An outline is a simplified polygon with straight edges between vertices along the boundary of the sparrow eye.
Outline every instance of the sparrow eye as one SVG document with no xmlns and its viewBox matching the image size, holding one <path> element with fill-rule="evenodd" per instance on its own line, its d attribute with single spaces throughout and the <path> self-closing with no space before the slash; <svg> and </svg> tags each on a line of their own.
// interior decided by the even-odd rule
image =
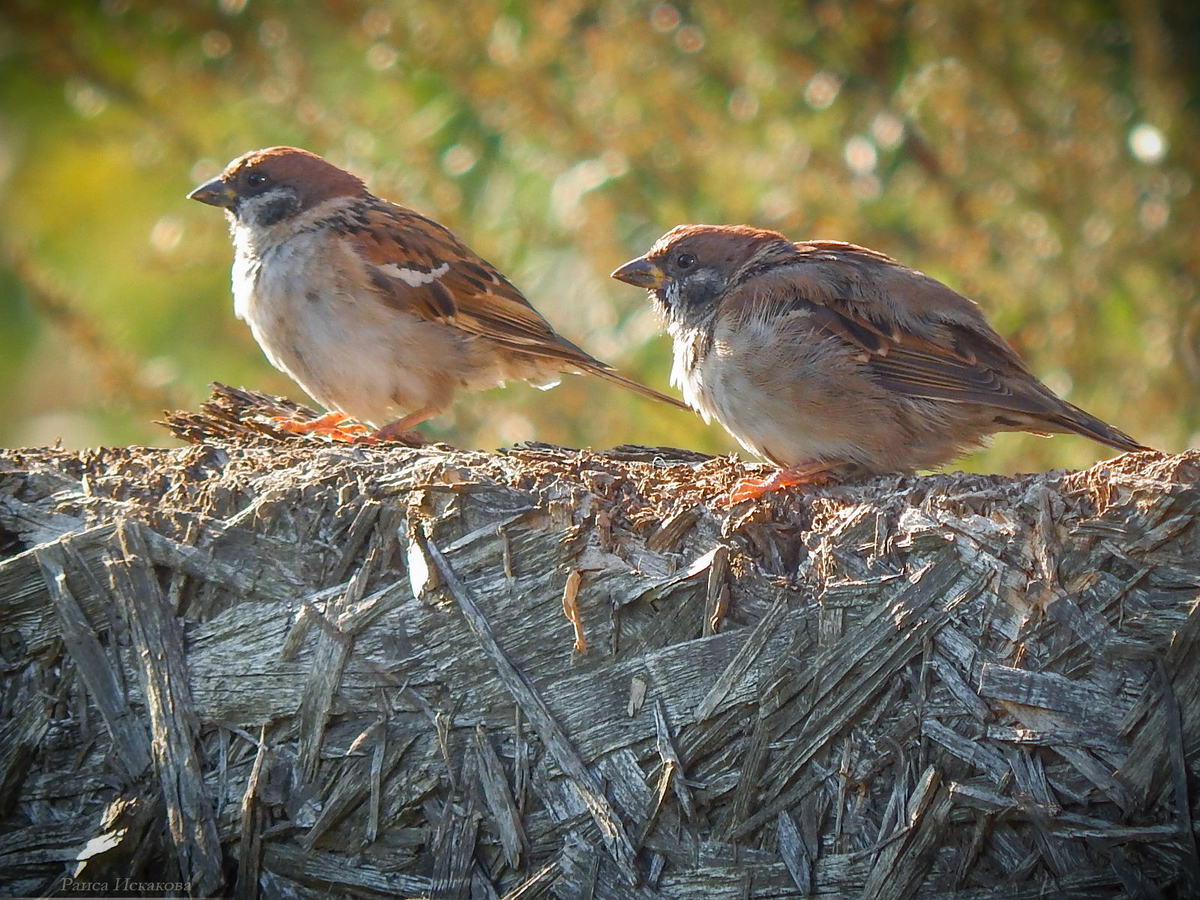
<svg viewBox="0 0 1200 900">
<path fill-rule="evenodd" d="M 696 261 L 696 257 L 692 254 L 688 253 L 680 253 L 676 258 L 676 264 L 679 269 L 688 269 L 695 265 Z"/>
<path fill-rule="evenodd" d="M 247 184 L 252 187 L 259 187 L 267 183 L 268 177 L 264 174 L 260 172 L 251 172 L 247 178 Z"/>
</svg>

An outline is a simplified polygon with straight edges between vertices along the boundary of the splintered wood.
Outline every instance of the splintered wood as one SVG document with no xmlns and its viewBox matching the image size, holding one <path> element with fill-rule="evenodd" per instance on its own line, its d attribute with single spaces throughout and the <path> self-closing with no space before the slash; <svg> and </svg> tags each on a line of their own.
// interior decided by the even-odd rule
<svg viewBox="0 0 1200 900">
<path fill-rule="evenodd" d="M 722 498 L 754 466 L 667 449 L 622 447 L 602 453 L 532 445 L 489 454 L 432 447 L 335 445 L 278 431 L 271 416 L 314 414 L 276 399 L 220 387 L 200 413 L 170 415 L 167 425 L 192 445 L 174 450 L 0 451 L 0 892 L 26 896 L 127 884 L 177 885 L 156 891 L 248 897 L 625 898 L 1087 898 L 1200 896 L 1192 785 L 1200 773 L 1200 454 L 1125 456 L 1083 472 L 1018 477 L 930 476 L 794 492 L 728 508 Z"/>
</svg>

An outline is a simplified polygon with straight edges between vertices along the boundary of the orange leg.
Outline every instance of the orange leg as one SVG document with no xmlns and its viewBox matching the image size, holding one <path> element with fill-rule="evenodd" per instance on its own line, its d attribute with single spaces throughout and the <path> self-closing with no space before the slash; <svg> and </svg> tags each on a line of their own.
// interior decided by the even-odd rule
<svg viewBox="0 0 1200 900">
<path fill-rule="evenodd" d="M 367 434 L 368 430 L 364 425 L 353 423 L 348 424 L 348 417 L 340 411 L 331 411 L 311 421 L 301 421 L 283 416 L 273 417 L 270 421 L 282 430 L 296 434 L 313 434 L 327 437 L 334 441 L 350 443 Z"/>
<path fill-rule="evenodd" d="M 826 462 L 809 462 L 781 469 L 766 479 L 748 477 L 741 480 L 732 491 L 728 501 L 731 506 L 745 500 L 757 500 L 765 495 L 788 487 L 806 485 L 826 485 L 836 481 L 834 465 Z"/>
<path fill-rule="evenodd" d="M 396 441 L 419 446 L 428 442 L 420 433 L 410 430 L 415 426 L 439 413 L 441 409 L 431 406 L 427 406 L 413 412 L 394 422 L 385 425 L 369 435 L 359 438 L 360 442 Z"/>
</svg>

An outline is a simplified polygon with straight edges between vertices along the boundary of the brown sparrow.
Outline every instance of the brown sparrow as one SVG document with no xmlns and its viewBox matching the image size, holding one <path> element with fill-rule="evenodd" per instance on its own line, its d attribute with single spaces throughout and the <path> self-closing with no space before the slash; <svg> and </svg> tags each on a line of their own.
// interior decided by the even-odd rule
<svg viewBox="0 0 1200 900">
<path fill-rule="evenodd" d="M 674 359 L 671 380 L 706 421 L 715 418 L 748 450 L 784 468 L 769 480 L 748 479 L 736 488 L 730 501 L 753 498 L 788 484 L 823 483 L 848 478 L 937 467 L 982 444 L 997 431 L 1074 432 L 1125 452 L 1150 449 L 1054 394 L 1034 376 L 1017 354 L 988 324 L 976 304 L 932 278 L 869 249 L 836 241 L 792 242 L 779 233 L 742 226 L 682 225 L 665 234 L 648 253 L 612 272 L 613 278 L 648 289 L 673 339 Z"/>
<path fill-rule="evenodd" d="M 483 389 L 517 379 L 550 388 L 562 373 L 590 372 L 643 395 L 682 407 L 680 402 L 624 377 L 557 333 L 506 278 L 441 225 L 409 209 L 373 196 L 359 178 L 302 149 L 274 147 L 248 153 L 232 161 L 218 177 L 194 189 L 188 198 L 226 209 L 235 249 L 232 277 L 235 313 L 247 323 L 269 360 L 330 412 L 313 423 L 296 423 L 292 430 L 318 431 L 342 440 L 367 430 L 361 426 L 340 427 L 347 415 L 380 427 L 371 437 L 394 437 L 445 409 L 459 389 Z"/>
</svg>

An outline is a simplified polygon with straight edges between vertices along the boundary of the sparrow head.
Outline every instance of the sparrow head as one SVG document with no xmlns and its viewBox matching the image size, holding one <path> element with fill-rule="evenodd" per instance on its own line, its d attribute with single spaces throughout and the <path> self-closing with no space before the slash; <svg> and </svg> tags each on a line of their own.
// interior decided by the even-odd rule
<svg viewBox="0 0 1200 900">
<path fill-rule="evenodd" d="M 250 152 L 232 161 L 219 176 L 201 185 L 188 194 L 188 198 L 225 209 L 237 224 L 267 228 L 336 197 L 352 197 L 367 194 L 362 180 L 310 152 L 292 147 L 280 146 Z"/>
<path fill-rule="evenodd" d="M 612 273 L 611 277 L 636 286 L 647 288 L 660 311 L 670 320 L 697 327 L 716 315 L 717 302 L 732 289 L 763 268 L 797 254 L 796 246 L 780 233 L 740 226 L 680 225 L 662 236 L 645 255 L 627 263 Z"/>
</svg>

